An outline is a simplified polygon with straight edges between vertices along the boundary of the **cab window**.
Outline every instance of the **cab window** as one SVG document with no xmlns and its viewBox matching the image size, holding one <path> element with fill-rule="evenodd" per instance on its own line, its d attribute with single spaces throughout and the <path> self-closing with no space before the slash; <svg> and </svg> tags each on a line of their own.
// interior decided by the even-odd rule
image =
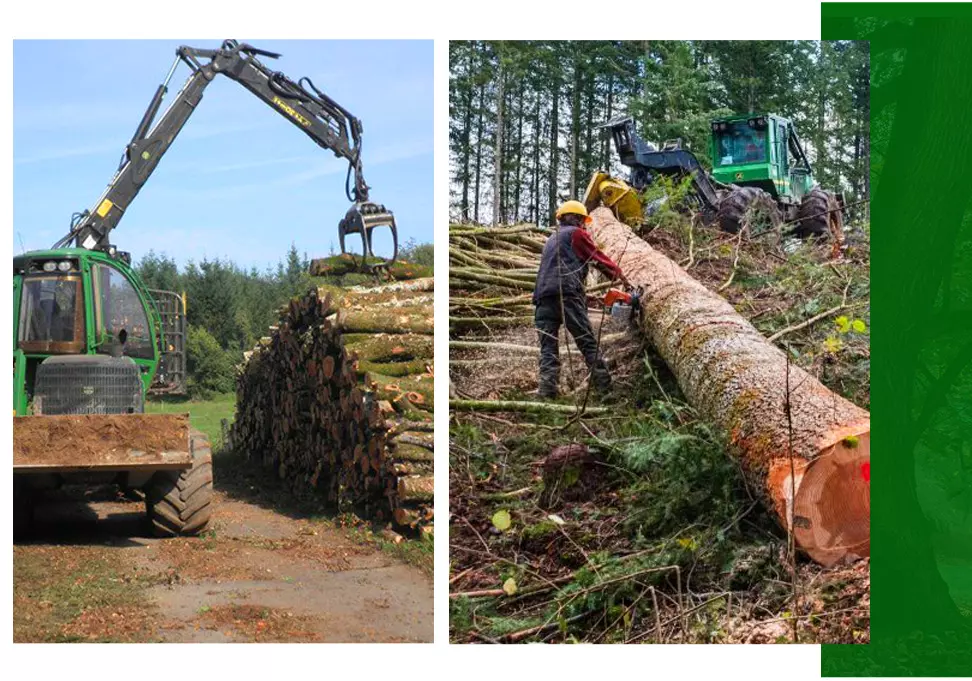
<svg viewBox="0 0 972 681">
<path fill-rule="evenodd" d="M 118 269 L 105 265 L 97 264 L 92 266 L 92 279 L 94 287 L 95 313 L 97 336 L 97 353 L 110 354 L 115 351 L 119 343 L 123 339 L 122 354 L 133 358 L 152 359 L 154 355 L 151 330 L 142 301 L 130 281 Z"/>
<path fill-rule="evenodd" d="M 717 156 L 716 161 L 718 166 L 735 165 L 750 163 L 765 162 L 767 157 L 766 140 L 766 131 L 752 128 L 747 121 L 739 121 L 726 124 L 726 129 L 717 132 Z"/>
<path fill-rule="evenodd" d="M 85 338 L 83 307 L 82 281 L 79 276 L 43 276 L 31 275 L 23 279 L 19 328 L 19 346 L 25 353 L 79 353 L 83 351 Z"/>
</svg>

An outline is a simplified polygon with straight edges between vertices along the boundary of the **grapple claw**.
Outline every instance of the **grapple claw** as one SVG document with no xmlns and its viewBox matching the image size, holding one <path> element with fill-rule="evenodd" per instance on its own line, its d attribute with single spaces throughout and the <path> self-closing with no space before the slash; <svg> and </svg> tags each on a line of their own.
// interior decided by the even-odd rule
<svg viewBox="0 0 972 681">
<path fill-rule="evenodd" d="M 387 227 L 391 232 L 393 243 L 393 249 L 391 257 L 387 259 L 378 259 L 382 262 L 370 262 L 372 266 L 387 266 L 394 262 L 397 257 L 398 249 L 397 228 L 394 215 L 382 205 L 370 201 L 356 203 L 351 206 L 343 219 L 339 222 L 339 238 L 342 254 L 348 253 L 346 246 L 346 236 L 352 234 L 361 234 L 362 246 L 361 252 L 366 261 L 377 258 L 374 254 L 372 248 L 372 233 L 374 229 L 381 227 Z"/>
</svg>

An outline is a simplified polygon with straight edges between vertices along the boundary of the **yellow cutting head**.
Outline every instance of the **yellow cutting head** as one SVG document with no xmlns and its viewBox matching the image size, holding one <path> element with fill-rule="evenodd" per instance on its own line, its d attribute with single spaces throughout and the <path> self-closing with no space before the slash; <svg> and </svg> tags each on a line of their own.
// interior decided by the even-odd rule
<svg viewBox="0 0 972 681">
<path fill-rule="evenodd" d="M 639 195 L 632 187 L 622 180 L 615 178 L 603 172 L 596 172 L 591 178 L 584 196 L 584 204 L 589 212 L 601 205 L 609 207 L 618 219 L 634 227 L 639 226 L 643 219 L 643 206 Z"/>
</svg>

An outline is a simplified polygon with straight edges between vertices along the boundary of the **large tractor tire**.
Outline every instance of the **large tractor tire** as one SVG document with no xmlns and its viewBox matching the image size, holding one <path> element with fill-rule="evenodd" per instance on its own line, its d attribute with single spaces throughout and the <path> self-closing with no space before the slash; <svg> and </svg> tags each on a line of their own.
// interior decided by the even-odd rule
<svg viewBox="0 0 972 681">
<path fill-rule="evenodd" d="M 836 241 L 840 241 L 843 228 L 842 214 L 836 195 L 819 187 L 816 187 L 803 197 L 797 215 L 798 222 L 794 233 L 800 238 L 805 238 L 831 235 Z"/>
<path fill-rule="evenodd" d="M 717 215 L 717 222 L 721 230 L 728 233 L 737 233 L 744 225 L 748 225 L 751 234 L 757 234 L 770 230 L 775 230 L 779 228 L 782 222 L 781 212 L 776 202 L 769 193 L 756 187 L 743 187 L 735 189 L 719 203 Z"/>
<path fill-rule="evenodd" d="M 211 519 L 213 491 L 213 472 L 210 445 L 206 435 L 194 430 L 190 434 L 190 446 L 192 457 L 192 468 L 176 471 L 161 471 L 156 473 L 145 487 L 145 495 L 148 514 L 156 536 L 165 537 L 198 535 L 206 529 Z"/>
</svg>

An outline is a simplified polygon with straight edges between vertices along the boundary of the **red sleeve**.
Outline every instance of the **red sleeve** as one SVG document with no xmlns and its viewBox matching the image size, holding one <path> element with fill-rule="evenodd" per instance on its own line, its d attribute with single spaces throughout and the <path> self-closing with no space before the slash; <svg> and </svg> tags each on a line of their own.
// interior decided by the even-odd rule
<svg viewBox="0 0 972 681">
<path fill-rule="evenodd" d="M 607 275 L 618 279 L 622 274 L 621 268 L 597 248 L 590 235 L 586 230 L 578 228 L 573 232 L 571 240 L 572 246 L 575 254 L 585 262 L 592 261 L 595 266 Z"/>
</svg>

